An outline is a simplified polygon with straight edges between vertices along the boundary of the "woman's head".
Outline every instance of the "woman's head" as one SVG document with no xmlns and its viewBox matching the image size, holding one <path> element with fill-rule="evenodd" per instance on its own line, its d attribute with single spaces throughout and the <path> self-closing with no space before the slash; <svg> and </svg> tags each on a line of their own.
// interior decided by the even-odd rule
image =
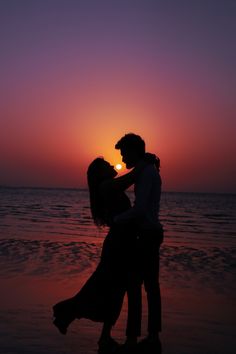
<svg viewBox="0 0 236 354">
<path fill-rule="evenodd" d="M 102 157 L 99 157 L 92 161 L 92 162 L 89 166 L 87 172 L 87 178 L 89 187 L 91 186 L 98 185 L 102 182 L 108 179 L 114 178 L 117 174 L 117 173 L 113 166 Z"/>
<path fill-rule="evenodd" d="M 117 174 L 117 173 L 113 166 L 109 162 L 105 161 L 103 157 L 99 157 L 92 161 L 92 162 L 89 166 L 87 172 L 87 179 L 89 188 L 90 198 L 90 205 L 93 219 L 96 225 L 105 225 L 106 223 L 104 216 L 104 208 L 99 191 L 100 184 L 104 181 L 110 179 L 114 178 Z"/>
</svg>

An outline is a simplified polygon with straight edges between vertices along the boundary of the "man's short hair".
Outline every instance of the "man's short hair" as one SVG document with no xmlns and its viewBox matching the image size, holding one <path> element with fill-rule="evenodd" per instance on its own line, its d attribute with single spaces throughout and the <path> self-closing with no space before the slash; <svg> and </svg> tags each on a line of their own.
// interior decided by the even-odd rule
<svg viewBox="0 0 236 354">
<path fill-rule="evenodd" d="M 126 134 L 116 143 L 115 148 L 120 150 L 124 150 L 129 149 L 134 150 L 138 155 L 143 156 L 145 153 L 145 143 L 143 139 L 140 136 L 133 133 L 129 133 L 127 134 Z"/>
</svg>

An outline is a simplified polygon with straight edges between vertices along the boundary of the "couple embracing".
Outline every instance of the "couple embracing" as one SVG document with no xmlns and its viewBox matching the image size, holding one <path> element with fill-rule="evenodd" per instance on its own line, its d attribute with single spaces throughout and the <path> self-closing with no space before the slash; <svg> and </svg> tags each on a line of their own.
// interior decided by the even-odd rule
<svg viewBox="0 0 236 354">
<path fill-rule="evenodd" d="M 54 324 L 62 334 L 66 334 L 69 324 L 76 319 L 85 318 L 104 323 L 98 345 L 98 354 L 125 353 L 161 353 L 161 345 L 158 334 L 161 330 L 161 300 L 159 282 L 159 249 L 163 239 L 163 228 L 159 221 L 159 207 L 161 191 L 161 178 L 159 173 L 160 161 L 155 155 L 145 152 L 145 141 L 138 135 L 130 133 L 123 136 L 114 147 L 120 150 L 122 160 L 131 171 L 120 177 L 116 177 L 117 173 L 112 165 L 102 158 L 96 158 L 89 166 L 87 174 L 90 197 L 90 204 L 92 216 L 96 226 L 109 226 L 109 231 L 103 243 L 100 262 L 94 272 L 76 295 L 60 302 L 53 306 Z M 111 331 L 120 314 L 125 294 L 127 294 L 128 302 L 128 312 L 125 343 L 121 346 L 112 338 Z M 141 333 L 142 297 L 142 283 L 144 285 L 147 297 L 148 311 L 148 336 L 141 341 L 137 340 Z M 132 207 L 125 190 L 134 184 L 135 204 Z"/>
</svg>

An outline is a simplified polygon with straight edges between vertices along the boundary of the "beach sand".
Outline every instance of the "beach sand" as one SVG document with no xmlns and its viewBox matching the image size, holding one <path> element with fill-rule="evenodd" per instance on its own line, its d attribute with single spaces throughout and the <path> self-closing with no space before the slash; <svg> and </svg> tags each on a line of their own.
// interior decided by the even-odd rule
<svg viewBox="0 0 236 354">
<path fill-rule="evenodd" d="M 97 238 L 76 242 L 73 238 L 66 241 L 50 241 L 45 234 L 40 240 L 35 241 L 29 235 L 27 239 L 1 239 L 0 277 L 1 281 L 0 304 L 0 354 L 91 354 L 97 353 L 97 342 L 102 325 L 88 320 L 76 320 L 71 326 L 66 336 L 61 335 L 52 324 L 52 305 L 61 300 L 75 294 L 80 288 L 94 269 L 99 259 L 102 240 Z M 202 261 L 200 251 L 193 249 L 189 250 L 190 258 L 184 253 L 180 251 L 180 247 L 164 245 L 162 249 L 161 272 L 161 285 L 163 305 L 163 329 L 161 336 L 164 354 L 234 354 L 236 349 L 235 336 L 236 323 L 235 318 L 236 313 L 235 302 L 235 277 L 232 272 L 225 272 L 221 279 L 222 268 L 217 269 L 219 258 L 215 267 L 212 271 L 216 273 L 213 280 L 212 273 L 208 274 L 207 269 L 214 264 L 214 253 L 211 265 L 204 263 L 205 254 L 202 250 Z M 127 303 L 125 298 L 123 309 L 119 319 L 113 330 L 113 337 L 121 343 L 126 339 L 124 335 L 127 313 Z M 147 313 L 145 293 L 143 291 L 143 324 L 142 333 L 145 337 L 147 322 Z M 222 267 L 224 266 L 224 254 L 218 249 Z M 198 252 L 199 259 L 197 265 L 194 260 L 194 252 Z M 173 256 L 176 252 L 177 261 Z"/>
</svg>

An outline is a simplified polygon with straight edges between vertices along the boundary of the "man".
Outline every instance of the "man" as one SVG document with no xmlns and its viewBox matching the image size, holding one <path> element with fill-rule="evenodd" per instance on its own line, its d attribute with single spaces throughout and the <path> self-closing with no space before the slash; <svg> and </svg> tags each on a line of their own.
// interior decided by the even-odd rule
<svg viewBox="0 0 236 354">
<path fill-rule="evenodd" d="M 126 334 L 127 338 L 124 347 L 131 348 L 135 346 L 137 342 L 137 338 L 140 334 L 141 322 L 141 293 L 137 282 L 133 280 L 138 278 L 137 273 L 144 284 L 147 295 L 148 309 L 148 336 L 138 344 L 139 348 L 148 351 L 148 348 L 161 351 L 161 346 L 159 338 L 159 333 L 161 330 L 161 300 L 159 282 L 159 247 L 163 240 L 163 230 L 159 220 L 159 206 L 161 191 L 161 179 L 159 173 L 159 164 L 148 164 L 137 177 L 134 186 L 135 199 L 133 207 L 127 211 L 116 216 L 114 220 L 115 223 L 127 223 L 133 221 L 138 228 L 138 236 L 136 253 L 137 257 L 136 268 L 136 275 L 134 271 L 127 290 L 128 300 L 128 318 Z M 122 137 L 114 147 L 120 151 L 123 161 L 128 169 L 136 167 L 142 162 L 145 155 L 145 142 L 141 137 L 133 133 L 129 133 Z"/>
</svg>

